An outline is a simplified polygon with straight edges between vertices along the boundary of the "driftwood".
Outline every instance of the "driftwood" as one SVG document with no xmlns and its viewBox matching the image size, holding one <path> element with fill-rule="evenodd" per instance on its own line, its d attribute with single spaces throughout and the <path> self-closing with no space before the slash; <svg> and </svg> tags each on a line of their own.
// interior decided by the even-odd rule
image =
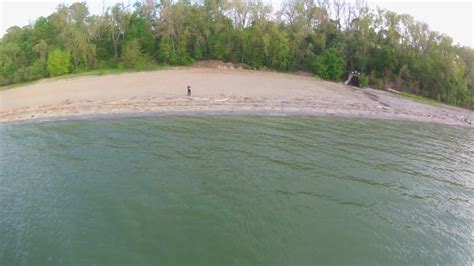
<svg viewBox="0 0 474 266">
<path fill-rule="evenodd" d="M 346 84 L 347 86 L 353 77 L 353 73 L 352 71 L 349 75 L 348 79 L 344 82 L 345 86 Z"/>
<path fill-rule="evenodd" d="M 400 92 L 396 90 L 389 88 L 386 89 L 386 90 L 393 93 L 399 94 Z"/>
</svg>

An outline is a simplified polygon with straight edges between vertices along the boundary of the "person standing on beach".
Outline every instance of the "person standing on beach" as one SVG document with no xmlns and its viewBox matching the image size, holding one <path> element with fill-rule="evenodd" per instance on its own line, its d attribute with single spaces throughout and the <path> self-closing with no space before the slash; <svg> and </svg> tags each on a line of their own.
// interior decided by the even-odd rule
<svg viewBox="0 0 474 266">
<path fill-rule="evenodd" d="M 191 96 L 191 87 L 189 84 L 187 87 L 187 96 Z"/>
</svg>

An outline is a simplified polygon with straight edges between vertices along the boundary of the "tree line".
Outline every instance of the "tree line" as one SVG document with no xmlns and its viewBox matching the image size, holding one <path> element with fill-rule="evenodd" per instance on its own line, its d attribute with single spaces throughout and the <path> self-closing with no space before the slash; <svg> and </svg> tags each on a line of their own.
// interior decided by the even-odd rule
<svg viewBox="0 0 474 266">
<path fill-rule="evenodd" d="M 402 15 L 383 9 L 370 10 L 363 0 L 352 2 L 344 0 L 284 0 L 279 10 L 273 10 L 271 5 L 260 0 L 160 0 L 142 0 L 129 7 L 122 3 L 106 8 L 101 15 L 90 14 L 87 5 L 79 2 L 68 5 L 59 5 L 56 11 L 47 17 L 40 17 L 30 26 L 9 28 L 0 41 L 0 85 L 4 85 L 71 73 L 78 73 L 95 69 L 123 68 L 128 69 L 146 69 L 156 64 L 177 65 L 189 65 L 196 61 L 212 59 L 244 64 L 253 69 L 271 69 L 281 71 L 309 71 L 324 79 L 339 80 L 346 77 L 350 71 L 362 72 L 360 79 L 362 85 L 379 89 L 388 88 L 408 92 L 451 104 L 474 108 L 473 77 L 474 49 L 454 45 L 450 37 L 431 30 L 426 23 L 415 21 L 410 15 Z"/>
</svg>

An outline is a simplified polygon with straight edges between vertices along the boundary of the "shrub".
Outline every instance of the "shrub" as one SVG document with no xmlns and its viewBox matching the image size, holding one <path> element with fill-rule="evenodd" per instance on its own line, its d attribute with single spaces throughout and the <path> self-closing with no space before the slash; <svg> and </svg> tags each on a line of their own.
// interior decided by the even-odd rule
<svg viewBox="0 0 474 266">
<path fill-rule="evenodd" d="M 330 48 L 325 51 L 323 55 L 316 56 L 313 64 L 313 72 L 317 75 L 325 79 L 334 80 L 338 80 L 343 73 L 346 65 L 346 63 L 342 57 L 340 56 L 335 48 Z"/>
<path fill-rule="evenodd" d="M 26 68 L 26 72 L 25 77 L 24 75 L 25 80 L 31 81 L 32 80 L 36 80 L 44 77 L 47 76 L 47 63 L 45 59 L 38 59 L 34 64 Z"/>
<path fill-rule="evenodd" d="M 26 72 L 26 68 L 24 67 L 20 67 L 22 68 L 18 68 L 13 77 L 13 83 L 18 83 L 24 81 L 25 81 Z"/>
<path fill-rule="evenodd" d="M 380 79 L 376 79 L 372 81 L 371 84 L 373 84 L 374 88 L 378 90 L 383 90 L 384 88 L 384 82 Z"/>
<path fill-rule="evenodd" d="M 121 59 L 123 67 L 128 68 L 143 69 L 150 61 L 150 60 L 147 56 L 143 54 L 141 50 L 141 46 L 138 40 L 135 39 L 125 44 L 123 48 L 122 53 Z"/>
<path fill-rule="evenodd" d="M 61 50 L 57 48 L 48 54 L 48 65 L 47 67 L 49 72 L 51 76 L 56 76 L 63 75 L 69 73 L 69 72 L 71 65 L 71 55 L 69 51 L 61 51 Z"/>
<path fill-rule="evenodd" d="M 327 71 L 327 67 L 324 62 L 324 60 L 322 56 L 316 56 L 313 63 L 313 73 L 317 76 L 321 78 L 325 78 L 328 76 Z"/>
<path fill-rule="evenodd" d="M 367 75 L 362 73 L 359 77 L 360 86 L 363 87 L 367 87 L 369 84 L 369 77 Z"/>
<path fill-rule="evenodd" d="M 335 48 L 330 48 L 325 51 L 324 56 L 324 63 L 326 64 L 327 68 L 327 78 L 330 79 L 334 80 L 338 80 L 343 73 L 346 65 L 346 63 L 342 57 L 340 56 Z"/>
<path fill-rule="evenodd" d="M 172 46 L 172 42 L 170 38 L 166 37 L 163 37 L 160 42 L 159 45 L 159 57 L 160 63 L 163 63 L 172 65 L 176 64 L 177 58 L 176 59 L 176 54 Z"/>
</svg>

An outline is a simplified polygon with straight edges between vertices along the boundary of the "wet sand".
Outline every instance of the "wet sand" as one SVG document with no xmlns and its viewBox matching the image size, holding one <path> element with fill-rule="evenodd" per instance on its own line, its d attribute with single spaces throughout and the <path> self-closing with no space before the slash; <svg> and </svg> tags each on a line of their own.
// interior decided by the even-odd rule
<svg viewBox="0 0 474 266">
<path fill-rule="evenodd" d="M 89 76 L 66 79 L 47 79 L 25 86 L 0 91 L 0 123 L 33 120 L 49 120 L 107 115 L 131 115 L 167 113 L 227 113 L 342 116 L 405 120 L 467 126 L 474 126 L 474 111 L 444 105 L 434 106 L 406 99 L 392 93 L 370 89 L 361 89 L 299 75 L 243 70 L 224 70 L 197 68 L 176 68 L 160 71 L 131 73 L 101 76 Z M 186 97 L 186 85 L 192 85 L 192 97 Z"/>
</svg>

